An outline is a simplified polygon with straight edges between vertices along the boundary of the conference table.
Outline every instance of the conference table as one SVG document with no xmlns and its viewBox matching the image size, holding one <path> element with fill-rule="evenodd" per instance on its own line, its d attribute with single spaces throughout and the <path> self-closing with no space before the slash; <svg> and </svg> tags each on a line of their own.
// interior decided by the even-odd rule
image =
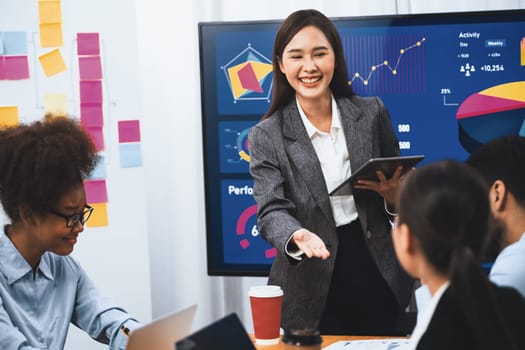
<svg viewBox="0 0 525 350">
<path fill-rule="evenodd" d="M 374 339 L 378 339 L 393 338 L 395 337 L 375 336 L 343 336 L 337 335 L 339 336 L 329 335 L 322 335 L 323 342 L 322 343 L 322 348 L 326 347 L 336 342 L 341 341 L 363 340 Z M 255 344 L 256 350 L 283 350 L 284 346 L 282 342 L 279 342 L 279 344 L 273 345 L 259 345 Z M 250 333 L 250 337 L 254 340 L 253 335 Z"/>
</svg>

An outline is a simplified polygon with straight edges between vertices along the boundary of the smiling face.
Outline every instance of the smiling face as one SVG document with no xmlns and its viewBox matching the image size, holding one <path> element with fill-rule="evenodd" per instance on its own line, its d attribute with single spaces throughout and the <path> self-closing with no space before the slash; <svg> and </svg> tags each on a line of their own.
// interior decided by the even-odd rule
<svg viewBox="0 0 525 350">
<path fill-rule="evenodd" d="M 79 221 L 72 227 L 66 227 L 66 219 L 58 215 L 52 213 L 48 213 L 35 219 L 35 223 L 31 228 L 32 232 L 31 239 L 32 243 L 42 254 L 47 251 L 53 252 L 58 255 L 67 255 L 71 253 L 77 241 L 79 233 L 83 231 L 84 227 Z M 81 184 L 73 190 L 68 192 L 60 198 L 54 211 L 65 216 L 69 216 L 81 213 L 84 209 L 86 205 L 86 198 L 84 189 Z"/>
<path fill-rule="evenodd" d="M 300 30 L 285 47 L 279 62 L 280 71 L 285 75 L 287 80 L 295 91 L 297 97 L 301 103 L 311 102 L 331 97 L 329 86 L 334 74 L 335 62 L 335 56 L 332 47 L 323 32 L 314 26 L 307 26 Z"/>
</svg>

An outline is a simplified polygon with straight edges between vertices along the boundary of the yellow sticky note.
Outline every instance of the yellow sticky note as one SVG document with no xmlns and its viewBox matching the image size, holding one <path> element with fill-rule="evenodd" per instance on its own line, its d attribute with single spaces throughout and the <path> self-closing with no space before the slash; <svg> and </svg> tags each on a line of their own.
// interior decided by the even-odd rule
<svg viewBox="0 0 525 350">
<path fill-rule="evenodd" d="M 44 94 L 44 114 L 50 113 L 57 116 L 64 116 L 68 115 L 67 108 L 67 96 L 64 94 Z"/>
<path fill-rule="evenodd" d="M 45 23 L 40 25 L 40 45 L 42 48 L 63 46 L 63 42 L 62 23 Z"/>
<path fill-rule="evenodd" d="M 108 226 L 108 220 L 107 203 L 96 203 L 94 204 L 90 204 L 94 209 L 91 216 L 87 222 L 85 223 L 89 227 L 103 227 Z"/>
<path fill-rule="evenodd" d="M 39 9 L 39 14 L 40 24 L 55 23 L 62 23 L 61 5 L 60 1 L 54 1 L 42 2 L 40 1 L 38 5 Z"/>
<path fill-rule="evenodd" d="M 66 70 L 66 66 L 63 58 L 59 50 L 60 49 L 54 49 L 45 54 L 38 57 L 38 58 L 46 76 L 48 77 L 57 74 Z"/>
<path fill-rule="evenodd" d="M 16 106 L 0 106 L 0 128 L 3 128 L 11 126 L 15 126 L 19 124 L 19 120 L 18 107 Z"/>
</svg>

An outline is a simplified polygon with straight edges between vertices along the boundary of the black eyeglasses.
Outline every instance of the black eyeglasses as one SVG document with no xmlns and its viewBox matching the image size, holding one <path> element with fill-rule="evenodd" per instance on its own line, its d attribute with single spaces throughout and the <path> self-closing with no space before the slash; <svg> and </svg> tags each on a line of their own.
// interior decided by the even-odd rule
<svg viewBox="0 0 525 350">
<path fill-rule="evenodd" d="M 71 215 L 65 215 L 57 211 L 51 209 L 47 211 L 62 218 L 66 219 L 66 227 L 71 228 L 76 226 L 79 222 L 83 225 L 88 221 L 94 209 L 94 208 L 88 205 L 86 205 L 81 213 L 79 213 Z"/>
</svg>

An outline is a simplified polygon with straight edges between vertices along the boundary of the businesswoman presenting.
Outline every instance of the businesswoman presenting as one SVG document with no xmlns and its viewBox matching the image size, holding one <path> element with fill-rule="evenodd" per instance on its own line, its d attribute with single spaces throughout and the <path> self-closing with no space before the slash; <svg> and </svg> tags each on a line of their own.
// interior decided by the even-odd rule
<svg viewBox="0 0 525 350">
<path fill-rule="evenodd" d="M 254 180 L 254 196 L 258 206 L 258 225 L 263 238 L 277 248 L 277 255 L 270 271 L 269 284 L 280 285 L 284 291 L 282 325 L 285 329 L 310 327 L 319 328 L 324 334 L 396 334 L 396 320 L 410 299 L 413 281 L 403 272 L 396 259 L 391 240 L 387 204 L 394 203 L 401 172 L 400 167 L 390 180 L 380 174 L 380 181 L 361 183 L 350 196 L 330 197 L 328 193 L 371 157 L 399 156 L 398 142 L 392 128 L 389 113 L 379 98 L 362 98 L 354 95 L 350 87 L 340 39 L 336 28 L 328 18 L 316 10 L 302 10 L 293 13 L 284 21 L 276 36 L 273 52 L 273 99 L 268 112 L 249 133 L 250 170 Z"/>
</svg>

